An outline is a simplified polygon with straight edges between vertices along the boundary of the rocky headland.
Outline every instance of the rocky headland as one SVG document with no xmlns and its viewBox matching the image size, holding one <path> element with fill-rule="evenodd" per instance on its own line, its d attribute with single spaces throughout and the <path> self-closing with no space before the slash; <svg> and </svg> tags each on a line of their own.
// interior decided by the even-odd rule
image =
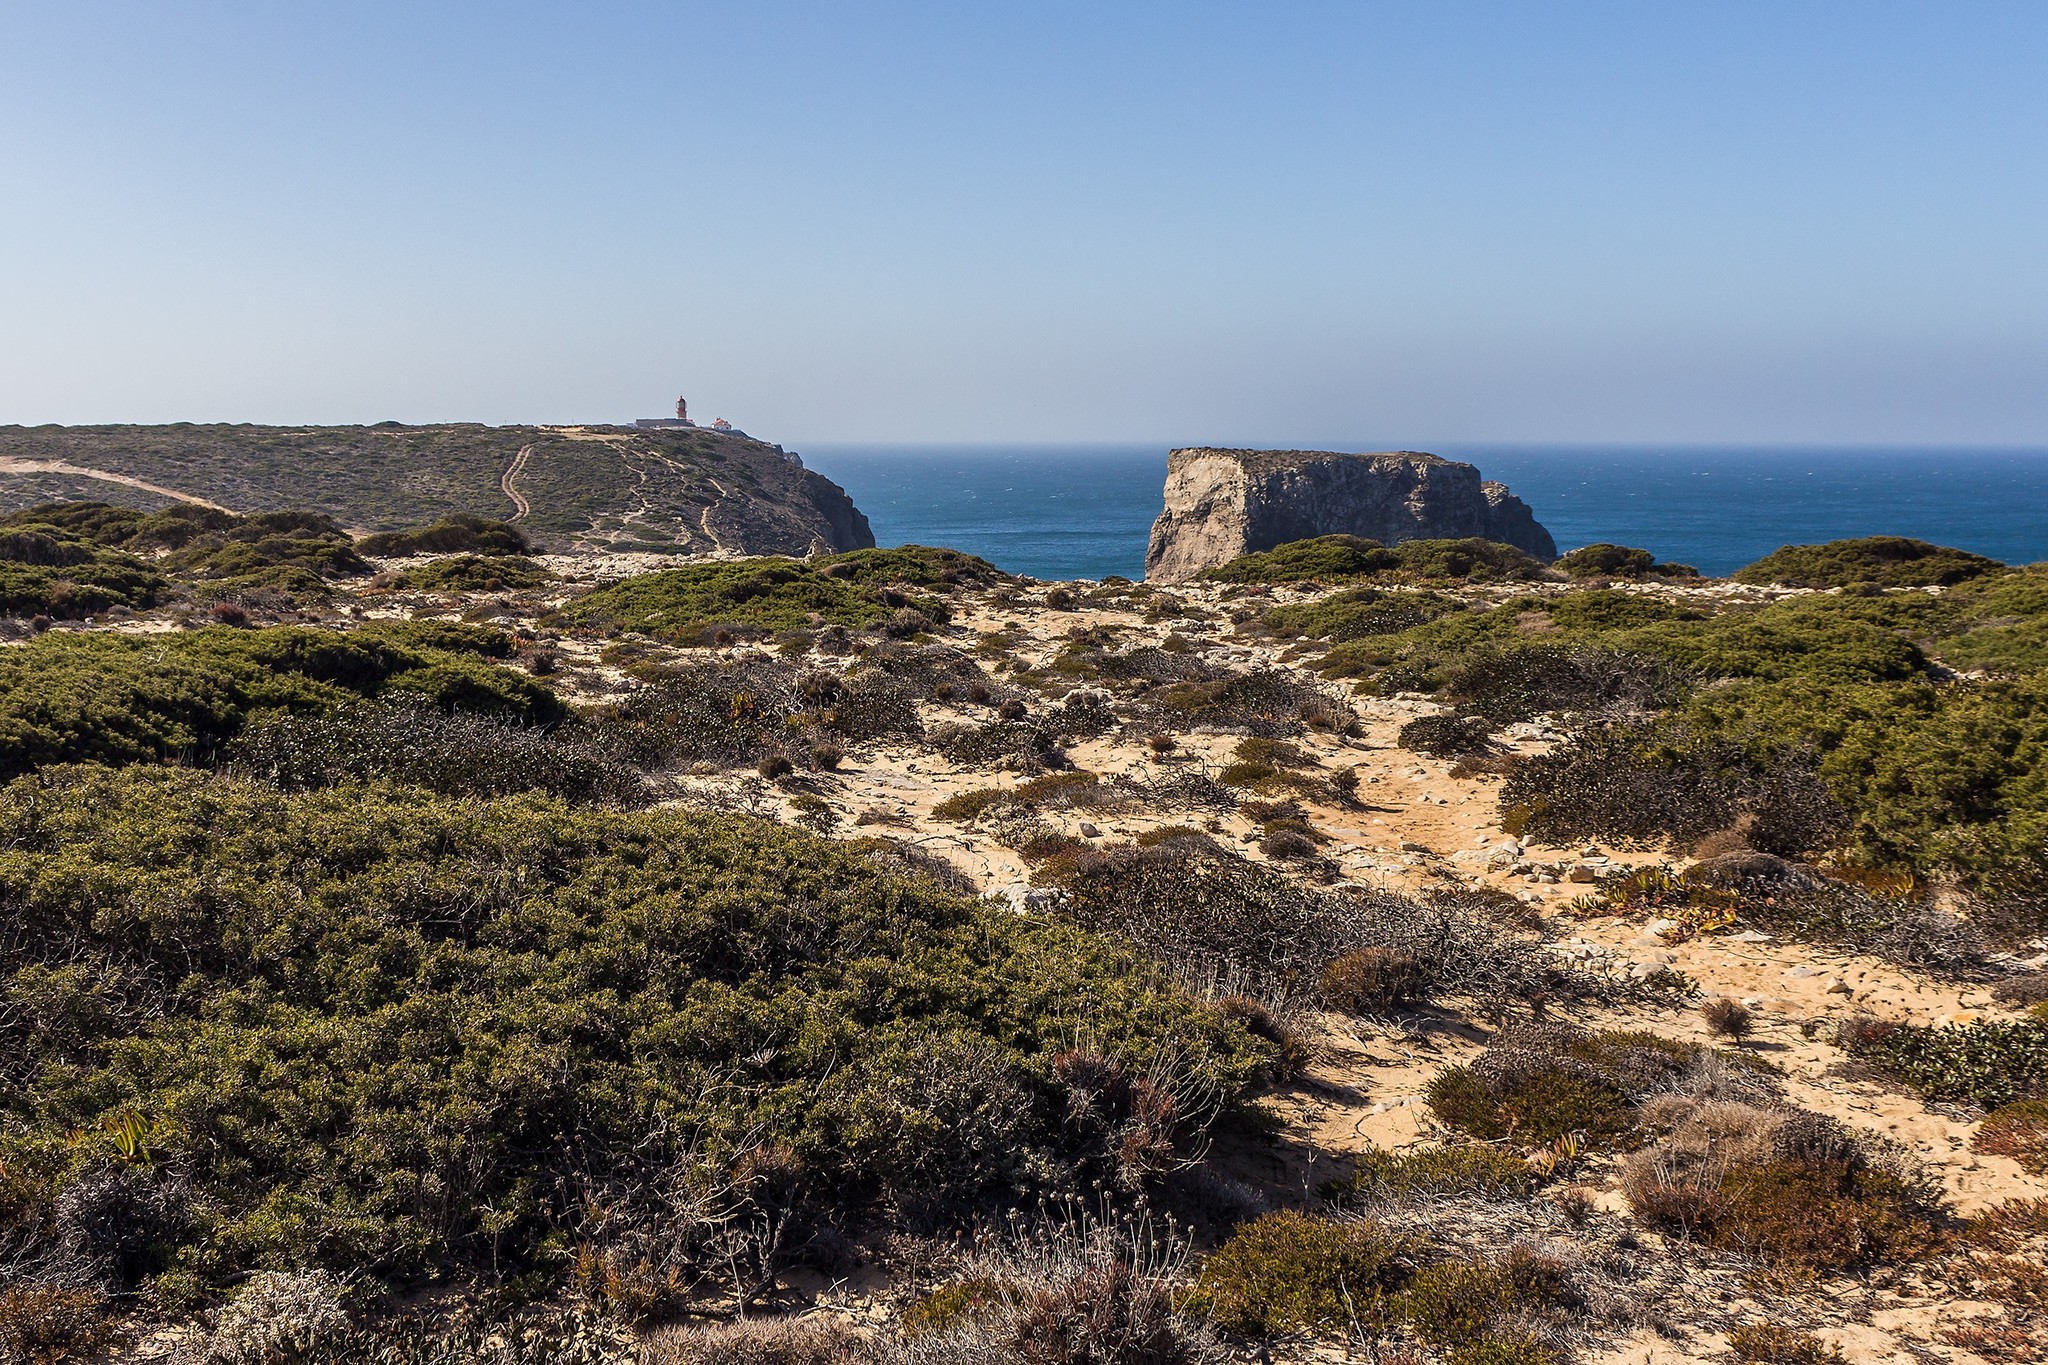
<svg viewBox="0 0 2048 1365">
<path fill-rule="evenodd" d="M 1409 540 L 1478 538 L 1508 544 L 1546 562 L 1557 557 L 1556 544 L 1526 505 L 1499 482 L 1483 480 L 1475 466 L 1420 452 L 1346 453 L 1320 451 L 1183 448 L 1170 453 L 1164 509 L 1152 530 L 1146 565 L 1147 580 L 1181 582 L 1242 555 L 1317 536 L 1347 534 L 1390 544 Z"/>
</svg>

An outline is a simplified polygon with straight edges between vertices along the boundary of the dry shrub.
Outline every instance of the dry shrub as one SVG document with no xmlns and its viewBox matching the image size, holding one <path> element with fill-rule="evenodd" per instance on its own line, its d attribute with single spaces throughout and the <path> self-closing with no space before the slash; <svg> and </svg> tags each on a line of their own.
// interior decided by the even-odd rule
<svg viewBox="0 0 2048 1365">
<path fill-rule="evenodd" d="M 99 1295 L 90 1291 L 29 1284 L 19 1284 L 0 1288 L 0 1361 L 30 1365 L 40 1365 L 90 1356 L 110 1339 L 112 1332 L 103 1315 L 104 1305 Z"/>
<path fill-rule="evenodd" d="M 1404 725 L 1398 734 L 1398 742 L 1403 748 L 1441 758 L 1458 759 L 1484 754 L 1492 749 L 1491 726 L 1479 717 L 1447 714 L 1419 718 Z"/>
<path fill-rule="evenodd" d="M 1179 1272 L 1183 1247 L 1153 1237 L 1146 1225 L 1088 1223 L 1045 1230 L 995 1253 L 974 1257 L 957 1289 L 942 1286 L 916 1310 L 905 1340 L 877 1351 L 878 1365 L 1221 1365 L 1229 1358 L 1213 1335 L 1177 1308 L 1170 1284 Z"/>
<path fill-rule="evenodd" d="M 324 1272 L 291 1272 L 263 1271 L 254 1276 L 227 1305 L 217 1312 L 201 1358 L 209 1365 L 271 1365 L 275 1362 L 303 1359 L 334 1350 L 349 1334 L 349 1323 L 341 1305 L 339 1281 Z"/>
<path fill-rule="evenodd" d="M 1737 1359 L 1747 1365 L 1846 1365 L 1846 1360 L 1839 1350 L 1809 1333 L 1775 1324 L 1751 1323 L 1735 1327 L 1728 1334 L 1729 1344 Z"/>
<path fill-rule="evenodd" d="M 2023 1008 L 2048 1002 L 2048 971 L 2036 970 L 2001 980 L 1992 989 L 1992 996 L 1998 1002 L 2012 1008 Z"/>
<path fill-rule="evenodd" d="M 815 1318 L 800 1319 L 758 1318 L 729 1323 L 686 1326 L 668 1329 L 646 1342 L 640 1365 L 845 1365 L 873 1358 L 860 1341 L 839 1323 Z"/>
<path fill-rule="evenodd" d="M 1749 1008 L 1738 1001 L 1727 997 L 1716 997 L 1701 1004 L 1700 1014 L 1710 1034 L 1739 1041 L 1750 1033 L 1754 1026 L 1754 1017 Z"/>
<path fill-rule="evenodd" d="M 1806 1272 L 1852 1268 L 1911 1254 L 1930 1245 L 1939 1211 L 1937 1194 L 1899 1152 L 1822 1116 L 1794 1109 L 1770 1109 L 1729 1101 L 1698 1101 L 1672 1096 L 1649 1108 L 1645 1120 L 1669 1131 L 1664 1140 L 1624 1161 L 1621 1188 L 1640 1218 L 1715 1247 L 1757 1256 L 1780 1268 Z"/>
<path fill-rule="evenodd" d="M 2012 1103 L 1988 1113 L 1971 1139 L 1972 1151 L 2011 1158 L 2032 1175 L 2048 1175 L 2048 1099 L 2030 1099 Z"/>
<path fill-rule="evenodd" d="M 1421 996 L 1425 983 L 1422 965 L 1410 954 L 1386 948 L 1361 948 L 1338 957 L 1324 969 L 1319 982 L 1319 995 L 1330 1008 L 1349 1015 L 1375 1015 L 1415 1002 Z"/>
</svg>

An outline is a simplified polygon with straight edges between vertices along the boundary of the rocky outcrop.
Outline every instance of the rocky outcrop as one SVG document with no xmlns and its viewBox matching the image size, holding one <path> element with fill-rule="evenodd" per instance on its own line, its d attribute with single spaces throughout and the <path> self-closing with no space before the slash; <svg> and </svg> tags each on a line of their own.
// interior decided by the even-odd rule
<svg viewBox="0 0 2048 1365">
<path fill-rule="evenodd" d="M 1528 508 L 1501 483 L 1482 480 L 1476 467 L 1420 452 L 1360 453 L 1186 448 L 1170 453 L 1163 511 L 1152 529 L 1145 577 L 1162 581 L 1187 580 L 1244 554 L 1260 552 L 1291 541 L 1331 534 L 1351 534 L 1388 544 L 1417 539 L 1479 537 L 1511 545 L 1546 561 L 1556 558 L 1556 545 Z"/>
</svg>

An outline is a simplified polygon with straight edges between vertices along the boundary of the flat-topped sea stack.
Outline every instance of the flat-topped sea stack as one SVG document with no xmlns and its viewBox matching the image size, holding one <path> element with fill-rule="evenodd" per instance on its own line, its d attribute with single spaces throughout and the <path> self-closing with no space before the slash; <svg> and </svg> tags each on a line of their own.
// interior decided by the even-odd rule
<svg viewBox="0 0 2048 1365">
<path fill-rule="evenodd" d="M 1556 558 L 1556 544 L 1525 504 L 1500 483 L 1482 479 L 1476 467 L 1422 452 L 1343 453 L 1322 451 L 1183 448 L 1170 453 L 1163 509 L 1152 530 L 1145 569 L 1149 581 L 1184 581 L 1245 554 L 1261 552 L 1295 540 L 1345 533 L 1389 544 L 1410 540 L 1477 537 L 1508 544 L 1546 561 Z"/>
</svg>

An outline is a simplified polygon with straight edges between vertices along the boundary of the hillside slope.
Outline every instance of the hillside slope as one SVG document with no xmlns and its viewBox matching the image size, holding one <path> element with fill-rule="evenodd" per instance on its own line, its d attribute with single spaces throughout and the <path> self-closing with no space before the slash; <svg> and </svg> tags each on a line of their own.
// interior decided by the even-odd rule
<svg viewBox="0 0 2048 1365">
<path fill-rule="evenodd" d="M 802 553 L 873 546 L 867 522 L 843 489 L 763 441 L 701 429 L 642 431 L 626 428 L 491 427 L 478 424 L 351 427 L 282 427 L 180 424 L 160 426 L 0 427 L 0 509 L 24 508 L 57 496 L 87 496 L 125 505 L 160 508 L 171 495 L 247 513 L 295 508 L 319 511 L 361 530 L 397 528 L 460 512 L 515 520 L 552 548 Z"/>
</svg>

